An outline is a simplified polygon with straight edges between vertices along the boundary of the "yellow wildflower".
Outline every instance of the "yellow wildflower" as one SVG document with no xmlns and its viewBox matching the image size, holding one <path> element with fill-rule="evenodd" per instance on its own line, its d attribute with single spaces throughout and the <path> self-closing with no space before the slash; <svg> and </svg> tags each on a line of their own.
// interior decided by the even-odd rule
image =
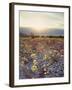
<svg viewBox="0 0 72 90">
<path fill-rule="evenodd" d="M 45 54 L 43 60 L 48 60 L 48 55 Z"/>
<path fill-rule="evenodd" d="M 33 65 L 31 68 L 32 71 L 35 72 L 39 69 L 38 68 L 36 65 Z"/>
<path fill-rule="evenodd" d="M 32 58 L 36 57 L 36 55 L 37 54 L 33 53 L 31 55 Z"/>
</svg>

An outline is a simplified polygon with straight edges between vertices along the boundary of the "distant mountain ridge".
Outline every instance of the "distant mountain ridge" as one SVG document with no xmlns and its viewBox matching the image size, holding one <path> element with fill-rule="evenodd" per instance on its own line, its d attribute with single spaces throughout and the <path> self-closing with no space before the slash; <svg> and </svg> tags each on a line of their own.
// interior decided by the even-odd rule
<svg viewBox="0 0 72 90">
<path fill-rule="evenodd" d="M 19 34 L 22 36 L 33 35 L 31 34 L 36 35 L 49 36 L 64 36 L 64 30 L 62 29 L 45 29 L 44 31 L 40 32 L 39 33 L 34 31 L 34 29 L 28 28 L 24 27 L 26 28 L 21 28 L 23 27 L 19 28 Z"/>
<path fill-rule="evenodd" d="M 64 36 L 64 30 L 62 29 L 52 29 L 48 31 L 48 35 L 51 36 Z"/>
</svg>

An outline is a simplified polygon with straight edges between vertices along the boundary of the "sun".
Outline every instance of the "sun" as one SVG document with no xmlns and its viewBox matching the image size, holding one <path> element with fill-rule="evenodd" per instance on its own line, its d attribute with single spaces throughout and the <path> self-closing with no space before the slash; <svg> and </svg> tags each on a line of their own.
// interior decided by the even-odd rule
<svg viewBox="0 0 72 90">
<path fill-rule="evenodd" d="M 39 27 L 39 29 L 37 28 L 33 29 L 35 30 L 35 32 L 39 33 L 44 32 L 44 29 L 40 29 Z"/>
</svg>

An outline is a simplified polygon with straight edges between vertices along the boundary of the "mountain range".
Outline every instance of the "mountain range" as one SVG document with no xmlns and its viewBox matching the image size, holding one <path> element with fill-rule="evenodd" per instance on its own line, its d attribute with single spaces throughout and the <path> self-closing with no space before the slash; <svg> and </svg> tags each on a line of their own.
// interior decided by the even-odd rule
<svg viewBox="0 0 72 90">
<path fill-rule="evenodd" d="M 62 29 L 46 29 L 41 32 L 38 33 L 37 31 L 36 33 L 34 29 L 23 27 L 25 28 L 20 27 L 19 29 L 19 33 L 22 37 L 23 36 L 35 35 L 46 36 L 64 36 L 64 30 Z"/>
</svg>

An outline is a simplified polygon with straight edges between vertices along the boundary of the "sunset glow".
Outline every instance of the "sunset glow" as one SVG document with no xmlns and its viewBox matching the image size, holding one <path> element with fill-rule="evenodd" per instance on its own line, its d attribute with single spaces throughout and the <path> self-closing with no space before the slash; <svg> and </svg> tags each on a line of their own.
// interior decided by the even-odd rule
<svg viewBox="0 0 72 90">
<path fill-rule="evenodd" d="M 28 27 L 33 29 L 37 32 L 41 32 L 46 29 L 63 29 L 64 27 L 64 13 L 63 13 L 59 12 L 61 13 L 57 12 L 58 13 L 52 12 L 54 13 L 50 12 L 40 12 L 26 11 L 20 11 L 20 27 Z"/>
</svg>

